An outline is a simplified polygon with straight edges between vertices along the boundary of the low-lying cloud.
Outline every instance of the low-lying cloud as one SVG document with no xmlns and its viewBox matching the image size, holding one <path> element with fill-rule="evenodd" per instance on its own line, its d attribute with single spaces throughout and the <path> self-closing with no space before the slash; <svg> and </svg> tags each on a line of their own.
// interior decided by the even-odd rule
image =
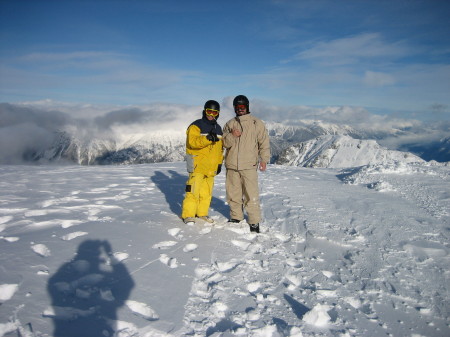
<svg viewBox="0 0 450 337">
<path fill-rule="evenodd" d="M 0 164 L 15 164 L 24 162 L 35 153 L 49 148 L 58 138 L 59 133 L 65 132 L 88 144 L 93 139 L 120 141 L 136 135 L 143 136 L 162 132 L 184 138 L 185 131 L 191 122 L 201 117 L 202 107 L 172 104 L 154 104 L 145 106 L 119 107 L 104 107 L 92 105 L 60 104 L 49 101 L 23 104 L 0 103 Z M 251 104 L 251 112 L 268 123 L 279 123 L 290 126 L 299 126 L 312 121 L 349 126 L 359 130 L 370 130 L 375 133 L 396 135 L 384 140 L 384 145 L 394 148 L 417 140 L 421 142 L 435 141 L 448 135 L 449 123 L 427 124 L 414 120 L 409 120 L 374 114 L 363 108 L 346 106 L 321 108 L 302 106 L 283 107 L 269 104 L 255 99 Z M 222 109 L 219 122 L 222 126 L 235 115 L 232 108 L 232 97 L 226 97 L 221 101 Z M 433 110 L 440 111 L 444 107 L 436 106 Z"/>
</svg>

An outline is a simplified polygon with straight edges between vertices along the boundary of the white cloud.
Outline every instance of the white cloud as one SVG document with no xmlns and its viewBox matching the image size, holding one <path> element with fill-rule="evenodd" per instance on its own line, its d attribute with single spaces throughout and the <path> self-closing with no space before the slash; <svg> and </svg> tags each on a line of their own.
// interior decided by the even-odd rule
<svg viewBox="0 0 450 337">
<path fill-rule="evenodd" d="M 369 71 L 366 71 L 364 77 L 364 83 L 369 86 L 372 86 L 379 87 L 392 85 L 396 82 L 393 76 L 390 75 L 385 73 Z"/>
<path fill-rule="evenodd" d="M 50 95 L 52 99 L 63 100 L 72 100 L 75 96 L 79 102 L 81 97 L 85 97 L 86 101 L 106 102 L 111 103 L 156 101 L 155 97 L 166 97 L 160 92 L 169 92 L 182 82 L 186 88 L 186 82 L 202 75 L 188 70 L 171 69 L 159 67 L 137 60 L 131 55 L 108 52 L 82 51 L 65 53 L 34 53 L 8 60 L 2 60 L 0 82 L 0 92 L 15 96 L 34 97 L 41 99 Z"/>
<path fill-rule="evenodd" d="M 295 59 L 300 60 L 305 60 L 327 65 L 341 65 L 352 64 L 356 62 L 378 58 L 397 58 L 402 57 L 408 54 L 409 48 L 399 42 L 391 43 L 385 42 L 380 33 L 364 33 L 354 36 L 336 39 L 329 41 L 315 43 L 312 47 L 301 52 L 296 55 Z"/>
</svg>

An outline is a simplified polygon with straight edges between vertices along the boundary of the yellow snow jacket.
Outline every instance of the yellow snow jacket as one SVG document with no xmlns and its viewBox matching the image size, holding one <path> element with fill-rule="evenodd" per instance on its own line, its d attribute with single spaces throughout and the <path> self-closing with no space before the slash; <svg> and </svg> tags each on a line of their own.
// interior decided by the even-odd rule
<svg viewBox="0 0 450 337">
<path fill-rule="evenodd" d="M 214 176 L 219 173 L 223 160 L 222 135 L 222 128 L 216 122 L 212 123 L 207 120 L 202 118 L 192 123 L 187 129 L 186 148 L 186 153 L 187 171 L 190 173 L 200 173 L 209 177 Z M 211 130 L 218 135 L 219 141 L 215 142 L 210 141 L 206 137 Z"/>
</svg>

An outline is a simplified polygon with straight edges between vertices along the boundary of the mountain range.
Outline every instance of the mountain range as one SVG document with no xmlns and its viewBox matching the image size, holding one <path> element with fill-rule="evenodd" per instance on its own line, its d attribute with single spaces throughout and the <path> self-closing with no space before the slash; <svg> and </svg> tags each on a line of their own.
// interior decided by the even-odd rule
<svg viewBox="0 0 450 337">
<path fill-rule="evenodd" d="M 66 162 L 86 165 L 134 164 L 183 161 L 185 157 L 185 130 L 188 124 L 188 115 L 180 113 L 174 116 L 172 123 L 166 118 L 167 112 L 154 108 L 147 110 L 134 108 L 112 111 L 100 116 L 93 116 L 89 119 L 74 119 L 71 114 L 52 110 L 38 110 L 31 107 L 2 103 L 0 107 L 0 164 Z M 350 124 L 318 120 L 296 120 L 291 117 L 283 123 L 270 120 L 266 121 L 271 143 L 271 163 L 287 165 L 314 167 L 329 167 L 358 166 L 387 159 L 408 161 L 433 160 L 440 162 L 450 162 L 450 138 L 447 132 L 449 126 L 445 124 L 428 126 L 420 123 L 400 123 L 385 125 L 381 122 L 371 126 L 371 120 Z"/>
<path fill-rule="evenodd" d="M 325 125 L 317 122 L 310 125 L 294 126 L 286 126 L 276 123 L 268 123 L 267 126 L 271 141 L 272 163 L 293 166 L 316 167 L 350 167 L 382 162 L 388 160 L 397 160 L 409 162 L 418 162 L 427 160 L 450 161 L 450 137 L 437 142 L 431 151 L 427 151 L 426 146 L 415 145 L 412 149 L 404 146 L 398 150 L 389 149 L 380 145 L 375 139 L 364 139 L 371 135 L 351 127 L 332 124 Z M 53 143 L 47 148 L 40 151 L 29 151 L 25 157 L 28 161 L 68 161 L 83 165 L 134 164 L 183 161 L 185 156 L 185 136 L 183 132 L 172 134 L 161 132 L 155 132 L 147 134 L 122 136 L 122 141 L 111 138 L 91 138 L 85 140 L 67 132 L 58 132 Z M 379 139 L 383 141 L 383 135 L 378 134 Z"/>
</svg>

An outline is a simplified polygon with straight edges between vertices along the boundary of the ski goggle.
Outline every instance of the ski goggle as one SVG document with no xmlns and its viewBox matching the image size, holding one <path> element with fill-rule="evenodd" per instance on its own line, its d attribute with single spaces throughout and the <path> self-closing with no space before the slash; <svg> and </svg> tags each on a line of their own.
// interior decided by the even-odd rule
<svg viewBox="0 0 450 337">
<path fill-rule="evenodd" d="M 205 109 L 205 114 L 208 116 L 217 117 L 219 115 L 220 111 L 215 109 Z"/>
</svg>

